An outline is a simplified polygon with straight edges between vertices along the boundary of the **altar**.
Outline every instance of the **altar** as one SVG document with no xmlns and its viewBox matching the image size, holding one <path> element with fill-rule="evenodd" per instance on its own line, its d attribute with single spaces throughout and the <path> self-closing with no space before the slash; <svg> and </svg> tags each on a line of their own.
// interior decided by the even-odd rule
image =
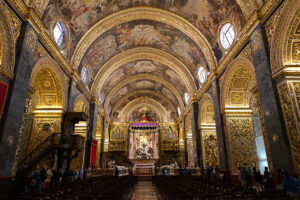
<svg viewBox="0 0 300 200">
<path fill-rule="evenodd" d="M 155 164 L 154 166 L 155 161 L 153 160 L 136 160 L 133 170 L 134 175 L 137 176 L 154 176 L 155 174 Z"/>
<path fill-rule="evenodd" d="M 129 159 L 131 159 L 135 164 L 137 160 L 157 160 L 159 157 L 159 142 L 158 144 L 159 138 L 158 128 L 158 123 L 156 123 L 145 121 L 135 123 L 131 123 L 131 127 L 129 133 Z"/>
</svg>

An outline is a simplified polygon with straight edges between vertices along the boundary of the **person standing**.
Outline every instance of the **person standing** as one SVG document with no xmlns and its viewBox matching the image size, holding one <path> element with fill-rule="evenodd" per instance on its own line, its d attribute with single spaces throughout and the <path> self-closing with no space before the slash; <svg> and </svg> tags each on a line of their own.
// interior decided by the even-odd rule
<svg viewBox="0 0 300 200">
<path fill-rule="evenodd" d="M 50 185 L 50 184 L 53 174 L 51 170 L 52 169 L 48 169 L 46 173 L 45 185 L 45 189 L 48 189 Z"/>
<path fill-rule="evenodd" d="M 253 173 L 256 186 L 256 189 L 258 193 L 262 191 L 262 176 L 260 170 L 256 170 L 256 167 L 253 167 Z"/>
<path fill-rule="evenodd" d="M 283 179 L 281 169 L 278 169 L 276 173 L 275 172 L 273 180 L 274 182 L 276 191 L 277 190 L 283 190 L 282 179 Z"/>
<path fill-rule="evenodd" d="M 287 192 L 287 194 L 291 200 L 299 200 L 299 195 L 298 193 L 299 189 L 299 185 L 300 185 L 298 180 L 295 178 L 290 176 L 289 172 L 287 170 L 285 173 L 285 178 L 283 182 L 283 186 Z"/>
</svg>

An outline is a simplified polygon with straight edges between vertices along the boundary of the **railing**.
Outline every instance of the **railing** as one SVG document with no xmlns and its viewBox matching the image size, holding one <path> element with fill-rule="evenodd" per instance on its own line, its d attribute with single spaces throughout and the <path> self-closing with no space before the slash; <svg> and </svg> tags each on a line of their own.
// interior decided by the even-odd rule
<svg viewBox="0 0 300 200">
<path fill-rule="evenodd" d="M 60 133 L 54 133 L 49 136 L 43 141 L 34 148 L 24 159 L 19 162 L 19 166 L 25 166 L 29 169 L 33 167 L 38 162 L 53 148 L 57 145 L 59 144 L 60 137 Z"/>
</svg>

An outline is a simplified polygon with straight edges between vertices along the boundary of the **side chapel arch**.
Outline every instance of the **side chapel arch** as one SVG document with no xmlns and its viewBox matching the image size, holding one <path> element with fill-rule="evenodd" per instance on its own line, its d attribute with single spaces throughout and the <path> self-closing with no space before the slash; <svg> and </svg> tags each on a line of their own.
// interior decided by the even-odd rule
<svg viewBox="0 0 300 200">
<path fill-rule="evenodd" d="M 56 61 L 49 57 L 43 57 L 37 61 L 33 69 L 31 77 L 30 85 L 32 86 L 36 85 L 37 78 L 41 75 L 41 71 L 45 71 L 42 73 L 44 73 L 48 72 L 49 76 L 52 76 L 55 83 L 56 95 L 57 101 L 56 99 L 57 104 L 59 102 L 62 104 L 57 106 L 59 106 L 65 111 L 67 108 L 67 103 L 68 99 L 67 94 L 68 94 L 68 90 L 66 86 L 64 77 L 62 69 L 60 67 Z M 45 79 L 44 78 L 43 86 L 40 84 L 40 89 L 44 88 L 44 89 L 48 88 L 45 86 L 49 85 L 49 83 L 44 81 L 47 79 Z M 49 98 L 53 98 L 53 94 L 52 96 L 49 96 Z M 40 83 L 43 81 L 41 78 Z"/>
<path fill-rule="evenodd" d="M 255 140 L 255 134 L 253 129 L 252 112 L 249 106 L 251 94 L 251 90 L 256 84 L 254 68 L 253 64 L 247 58 L 237 58 L 230 63 L 226 73 L 224 76 L 223 86 L 221 89 L 221 101 L 223 105 L 221 106 L 225 115 L 224 122 L 225 126 L 225 134 L 229 167 L 231 172 L 237 172 L 239 167 L 246 163 L 251 167 L 258 166 L 257 150 Z"/>
<path fill-rule="evenodd" d="M 256 84 L 256 78 L 255 74 L 254 67 L 251 61 L 245 58 L 237 58 L 231 62 L 228 67 L 224 77 L 221 89 L 221 100 L 222 104 L 221 107 L 223 112 L 228 108 L 249 108 L 249 101 L 251 96 L 250 91 Z"/>
<path fill-rule="evenodd" d="M 218 148 L 218 144 L 216 132 L 216 128 L 214 116 L 214 109 L 212 97 L 211 98 L 210 94 L 207 93 L 202 96 L 200 103 L 199 101 L 199 126 L 201 137 L 202 159 L 204 167 L 208 167 L 212 166 L 214 167 L 219 166 L 220 160 L 219 162 Z"/>
<path fill-rule="evenodd" d="M 273 73 L 279 70 L 287 65 L 294 66 L 298 65 L 299 67 L 300 61 L 300 38 L 299 40 L 300 32 L 300 2 L 297 0 L 292 0 L 286 2 L 283 8 L 279 19 L 275 27 L 276 27 L 273 37 L 271 48 L 271 67 Z M 280 40 L 277 39 L 280 38 Z"/>
</svg>

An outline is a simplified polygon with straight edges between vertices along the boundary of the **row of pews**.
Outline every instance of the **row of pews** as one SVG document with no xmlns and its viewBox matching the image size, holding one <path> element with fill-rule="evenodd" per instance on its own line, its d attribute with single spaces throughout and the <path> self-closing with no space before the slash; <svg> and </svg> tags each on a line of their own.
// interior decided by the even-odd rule
<svg viewBox="0 0 300 200">
<path fill-rule="evenodd" d="M 163 199 L 172 200 L 190 200 L 199 199 L 208 200 L 212 199 L 221 200 L 238 200 L 243 199 L 252 200 L 287 200 L 289 199 L 286 195 L 284 191 L 266 191 L 257 193 L 255 189 L 251 188 L 245 188 L 241 186 L 236 186 L 227 184 L 219 180 L 212 180 L 194 176 L 153 176 L 153 182 L 158 189 Z"/>
<path fill-rule="evenodd" d="M 93 177 L 85 180 L 67 184 L 57 188 L 51 188 L 46 190 L 38 191 L 33 192 L 29 194 L 12 194 L 4 196 L 0 196 L 1 200 L 11 199 L 26 200 L 99 200 L 97 199 L 106 200 L 116 200 L 127 199 L 129 198 L 134 186 L 136 185 L 136 178 L 132 176 L 126 176 L 117 178 L 112 176 L 103 176 L 101 177 Z"/>
</svg>

